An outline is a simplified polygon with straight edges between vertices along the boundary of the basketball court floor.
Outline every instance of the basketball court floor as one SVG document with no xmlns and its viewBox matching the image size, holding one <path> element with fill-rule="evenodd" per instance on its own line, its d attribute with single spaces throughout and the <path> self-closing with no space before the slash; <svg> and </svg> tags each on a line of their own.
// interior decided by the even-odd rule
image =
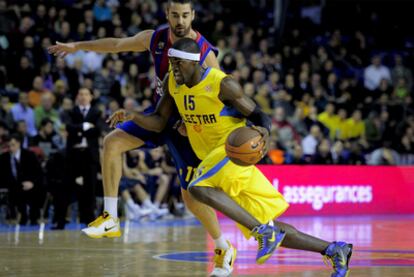
<svg viewBox="0 0 414 277">
<path fill-rule="evenodd" d="M 122 238 L 93 240 L 81 234 L 79 225 L 71 224 L 68 231 L 49 231 L 47 226 L 36 227 L 0 226 L 0 276 L 181 276 L 206 276 L 211 269 L 213 244 L 196 220 L 190 218 L 137 223 L 127 222 L 123 225 L 123 234 Z M 374 276 L 397 277 L 414 276 L 414 215 L 406 216 L 301 217 L 287 217 L 282 219 L 303 231 L 330 240 L 344 240 L 353 243 L 355 251 L 351 263 L 352 270 L 349 276 L 374 277 Z M 238 255 L 233 276 L 254 276 L 317 277 L 330 276 L 330 268 L 324 264 L 321 255 L 313 253 L 280 248 L 266 264 L 260 266 L 255 264 L 256 244 L 254 240 L 247 241 L 231 221 L 223 220 L 222 225 L 225 234 L 238 249 Z"/>
</svg>

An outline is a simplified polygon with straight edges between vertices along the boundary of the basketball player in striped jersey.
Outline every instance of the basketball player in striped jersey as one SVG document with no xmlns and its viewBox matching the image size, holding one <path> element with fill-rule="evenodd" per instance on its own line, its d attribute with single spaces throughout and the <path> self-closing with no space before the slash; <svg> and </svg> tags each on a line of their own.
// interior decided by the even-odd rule
<svg viewBox="0 0 414 277">
<path fill-rule="evenodd" d="M 268 260 L 278 246 L 290 248 L 310 251 L 322 254 L 333 266 L 331 277 L 347 277 L 349 272 L 348 264 L 352 253 L 352 245 L 344 242 L 329 242 L 298 231 L 295 227 L 281 222 L 276 219 L 289 207 L 284 198 L 255 166 L 240 166 L 234 163 L 226 156 L 225 143 L 228 135 L 235 129 L 246 126 L 248 119 L 262 135 L 266 146 L 268 144 L 271 121 L 251 99 L 244 95 L 242 89 L 238 83 L 218 69 L 199 66 L 200 50 L 195 40 L 183 38 L 173 44 L 168 53 L 170 60 L 172 72 L 164 83 L 164 94 L 153 114 L 126 113 L 124 110 L 114 114 L 110 119 L 112 125 L 127 118 L 148 129 L 159 132 L 164 129 L 173 110 L 177 108 L 184 120 L 191 145 L 197 156 L 202 160 L 195 175 L 188 187 L 191 194 L 200 201 L 214 208 L 236 221 L 246 238 L 254 237 L 258 242 L 257 264 L 261 264 Z M 231 257 L 225 257 L 224 262 L 232 263 Z"/>
<path fill-rule="evenodd" d="M 143 146 L 155 146 L 167 144 L 174 160 L 179 175 L 183 199 L 187 207 L 200 221 L 204 227 L 215 241 L 215 265 L 212 275 L 217 276 L 227 276 L 231 274 L 237 250 L 223 236 L 214 210 L 191 197 L 187 190 L 187 186 L 200 161 L 192 150 L 187 137 L 181 136 L 173 127 L 180 118 L 178 114 L 173 114 L 170 119 L 168 126 L 161 135 L 140 127 L 132 121 L 123 122 L 114 130 L 105 137 L 104 144 L 102 169 L 104 192 L 104 213 L 82 231 L 90 237 L 94 238 L 109 237 L 117 237 L 121 235 L 117 213 L 118 188 L 122 170 L 122 153 Z M 154 61 L 157 78 L 160 85 L 169 69 L 168 51 L 172 44 L 180 38 L 187 37 L 196 41 L 201 50 L 200 64 L 211 67 L 220 68 L 216 57 L 217 51 L 200 33 L 191 28 L 191 24 L 196 14 L 191 0 L 169 0 L 166 12 L 168 24 L 160 27 L 156 30 L 145 30 L 131 37 L 118 39 L 114 38 L 108 38 L 91 41 L 68 43 L 58 43 L 48 48 L 51 54 L 62 57 L 79 50 L 92 51 L 103 53 L 134 52 L 150 51 Z M 146 112 L 153 112 L 160 96 L 154 93 L 154 103 Z M 233 262 L 231 266 L 222 262 L 225 255 L 231 255 Z"/>
</svg>

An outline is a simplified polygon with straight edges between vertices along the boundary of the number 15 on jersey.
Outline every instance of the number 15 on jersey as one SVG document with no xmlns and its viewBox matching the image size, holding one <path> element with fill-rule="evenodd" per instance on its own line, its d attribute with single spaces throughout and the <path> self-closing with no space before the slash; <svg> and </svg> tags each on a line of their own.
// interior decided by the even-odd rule
<svg viewBox="0 0 414 277">
<path fill-rule="evenodd" d="M 184 95 L 184 106 L 185 110 L 194 110 L 195 108 L 195 106 L 194 95 Z"/>
</svg>

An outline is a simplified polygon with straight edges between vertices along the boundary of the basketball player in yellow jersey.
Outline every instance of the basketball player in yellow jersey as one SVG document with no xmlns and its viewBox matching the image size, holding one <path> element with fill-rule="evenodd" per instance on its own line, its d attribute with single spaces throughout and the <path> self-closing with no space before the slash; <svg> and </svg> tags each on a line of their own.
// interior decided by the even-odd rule
<svg viewBox="0 0 414 277">
<path fill-rule="evenodd" d="M 194 214 L 214 240 L 216 252 L 236 252 L 222 233 L 214 210 L 193 198 L 187 190 L 188 182 L 193 171 L 198 166 L 199 161 L 193 152 L 186 138 L 177 135 L 173 136 L 168 134 L 177 132 L 173 129 L 173 124 L 166 128 L 165 135 L 144 130 L 132 122 L 125 121 L 107 135 L 104 140 L 102 168 L 104 199 L 104 214 L 82 231 L 92 238 L 111 237 L 119 237 L 121 233 L 117 212 L 118 200 L 118 188 L 122 170 L 122 156 L 125 152 L 145 145 L 158 145 L 167 144 L 177 168 L 180 181 L 182 197 L 187 208 Z M 166 4 L 166 14 L 168 25 L 161 26 L 155 30 L 144 30 L 131 37 L 121 38 L 106 38 L 97 40 L 67 43 L 59 43 L 48 48 L 50 53 L 62 57 L 80 50 L 89 51 L 95 51 L 100 53 L 139 52 L 149 51 L 153 58 L 157 79 L 163 80 L 169 68 L 167 50 L 178 39 L 188 37 L 198 41 L 203 53 L 199 63 L 207 66 L 219 68 L 214 47 L 200 33 L 193 29 L 192 23 L 196 15 L 193 0 L 168 0 Z M 212 275 L 228 276 L 233 268 L 218 266 L 224 264 L 216 254 Z M 155 94 L 153 98 L 157 103 L 159 97 Z M 155 110 L 155 101 L 149 110 Z M 109 228 L 115 225 L 115 228 Z"/>
<path fill-rule="evenodd" d="M 152 131 L 161 132 L 166 125 L 175 105 L 184 120 L 191 145 L 196 154 L 202 161 L 195 176 L 189 184 L 189 190 L 193 197 L 223 213 L 237 222 L 246 238 L 252 236 L 260 243 L 256 260 L 260 264 L 265 262 L 278 246 L 321 253 L 332 263 L 334 271 L 331 277 L 344 277 L 348 275 L 348 265 L 352 252 L 352 245 L 344 242 L 328 242 L 306 234 L 299 231 L 292 226 L 275 220 L 289 207 L 283 197 L 255 166 L 239 166 L 230 161 L 225 152 L 224 143 L 230 132 L 239 127 L 245 126 L 248 119 L 262 135 L 267 145 L 271 123 L 269 119 L 251 99 L 244 95 L 239 84 L 219 70 L 212 68 L 203 68 L 199 65 L 200 49 L 193 40 L 185 38 L 174 43 L 168 53 L 173 72 L 164 83 L 164 94 L 155 112 L 149 115 L 119 113 L 110 119 L 112 124 L 127 119 L 132 119 L 137 124 Z M 224 262 L 232 263 L 231 259 L 224 257 Z"/>
</svg>

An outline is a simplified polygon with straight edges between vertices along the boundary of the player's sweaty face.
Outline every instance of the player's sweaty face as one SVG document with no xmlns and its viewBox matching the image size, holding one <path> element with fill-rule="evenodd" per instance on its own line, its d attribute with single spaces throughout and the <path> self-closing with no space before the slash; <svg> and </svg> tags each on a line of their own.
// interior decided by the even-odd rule
<svg viewBox="0 0 414 277">
<path fill-rule="evenodd" d="M 191 5 L 189 3 L 185 4 L 175 3 L 173 1 L 167 10 L 167 19 L 171 30 L 175 36 L 180 37 L 184 37 L 190 33 L 191 28 L 191 24 L 194 18 L 194 10 L 191 9 Z"/>
<path fill-rule="evenodd" d="M 188 60 L 177 58 L 172 57 L 169 60 L 171 64 L 172 72 L 174 76 L 174 78 L 177 84 L 180 85 L 184 84 L 189 81 L 194 72 L 194 67 L 193 62 Z"/>
</svg>

